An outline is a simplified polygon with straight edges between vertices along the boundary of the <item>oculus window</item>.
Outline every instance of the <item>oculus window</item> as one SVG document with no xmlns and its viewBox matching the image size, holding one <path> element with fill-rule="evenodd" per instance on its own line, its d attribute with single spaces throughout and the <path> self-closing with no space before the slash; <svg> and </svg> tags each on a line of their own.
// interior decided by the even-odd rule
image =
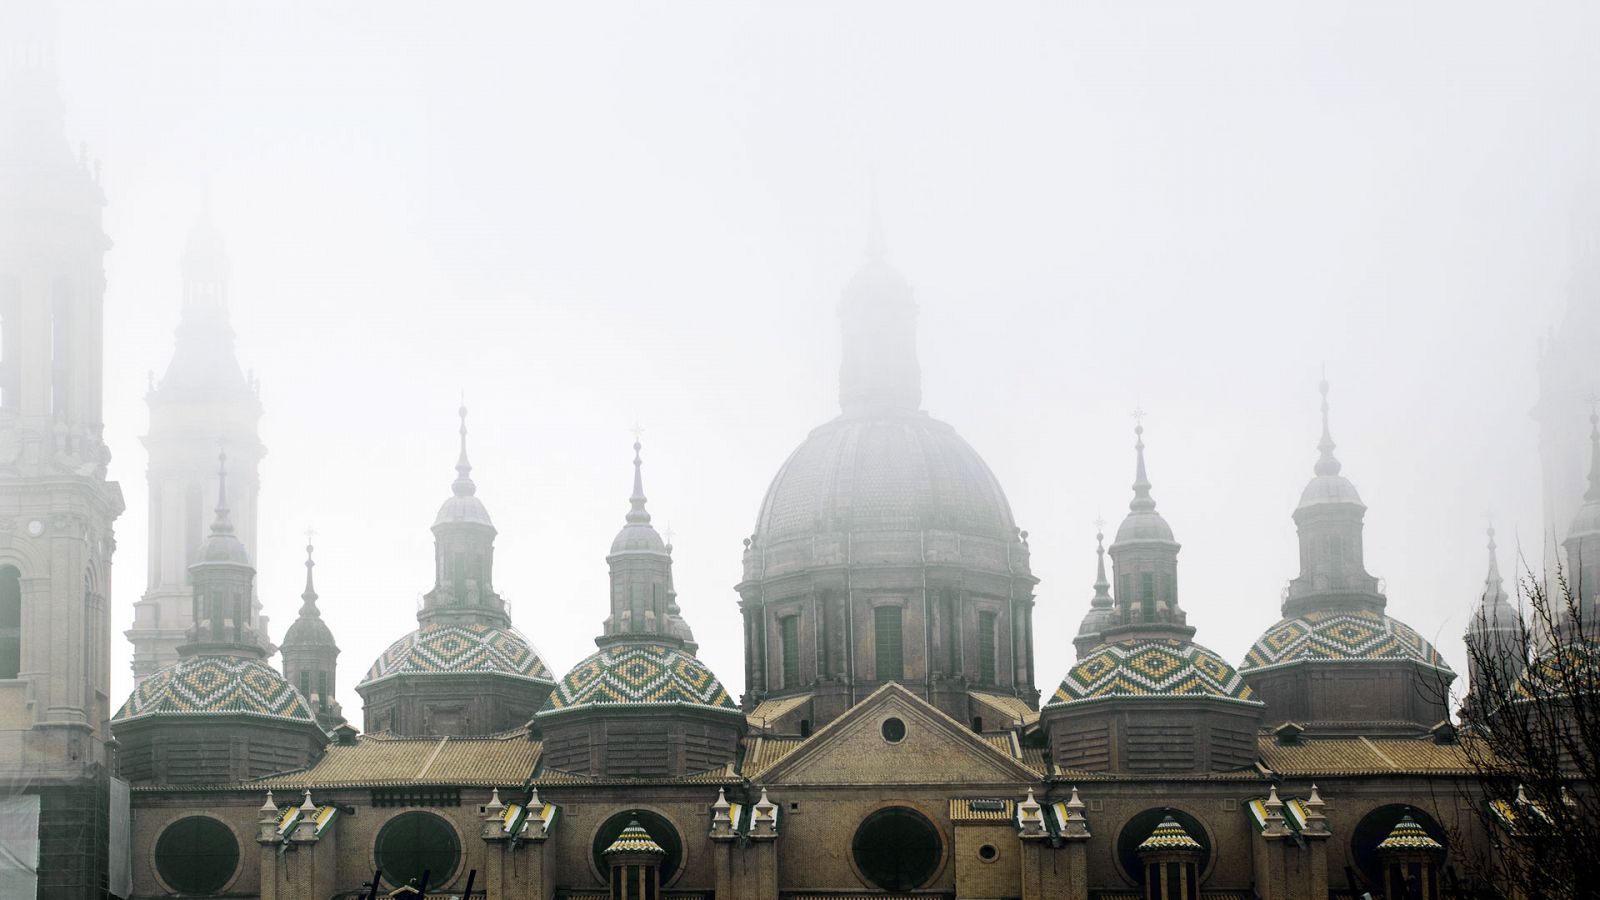
<svg viewBox="0 0 1600 900">
<path fill-rule="evenodd" d="M 459 865 L 461 856 L 459 839 L 453 827 L 438 815 L 425 812 L 407 812 L 395 817 L 385 824 L 379 832 L 375 847 L 375 858 L 384 880 L 397 887 L 416 882 L 419 886 L 426 872 L 430 889 L 449 883 Z"/>
<path fill-rule="evenodd" d="M 197 816 L 180 820 L 167 827 L 158 838 L 154 854 L 154 861 L 158 874 L 170 889 L 179 894 L 209 894 L 221 891 L 233 877 L 239 861 L 239 845 L 231 830 L 220 821 L 207 817 Z"/>
<path fill-rule="evenodd" d="M 910 891 L 923 887 L 937 872 L 943 857 L 943 842 L 937 827 L 918 811 L 904 807 L 891 807 L 876 811 L 867 817 L 856 830 L 852 843 L 852 858 L 863 877 L 877 887 L 887 891 Z"/>
</svg>

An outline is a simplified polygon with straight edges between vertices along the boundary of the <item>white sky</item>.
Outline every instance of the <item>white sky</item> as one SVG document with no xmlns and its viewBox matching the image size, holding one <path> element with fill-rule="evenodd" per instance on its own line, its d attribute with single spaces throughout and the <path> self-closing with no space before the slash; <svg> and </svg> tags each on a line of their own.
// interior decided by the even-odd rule
<svg viewBox="0 0 1600 900">
<path fill-rule="evenodd" d="M 145 372 L 166 367 L 179 306 L 179 256 L 207 189 L 230 248 L 240 359 L 259 374 L 266 406 L 258 587 L 279 637 L 298 609 L 304 526 L 316 525 L 322 607 L 343 649 L 339 689 L 348 716 L 361 722 L 354 684 L 386 645 L 412 627 L 416 597 L 431 586 L 431 520 L 453 477 L 457 394 L 467 391 L 475 478 L 500 530 L 496 585 L 558 674 L 589 652 L 608 603 L 604 555 L 626 509 L 632 423 L 645 425 L 646 485 L 657 524 L 674 526 L 679 599 L 712 667 L 737 695 L 743 670 L 734 584 L 765 485 L 807 430 L 836 413 L 836 301 L 863 247 L 868 173 L 875 165 L 892 258 L 918 292 L 926 409 L 956 426 L 996 470 L 1035 551 L 1039 687 L 1048 693 L 1065 671 L 1093 577 L 1093 519 L 1119 519 L 1131 494 L 1131 409 L 1145 406 L 1154 493 L 1181 540 L 1182 596 L 1200 640 L 1235 661 L 1278 616 L 1280 590 L 1297 569 L 1291 510 L 1316 458 L 1318 363 L 1329 365 L 1339 454 L 1368 504 L 1368 568 L 1387 580 L 1391 609 L 1464 667 L 1460 636 L 1482 584 L 1485 513 L 1494 509 L 1505 546 L 1538 544 L 1535 345 L 1566 303 L 1575 224 L 1595 215 L 1600 8 L 1588 3 L 634 3 L 219 2 L 64 0 L 62 63 L 70 133 L 103 161 L 109 204 L 106 426 L 129 509 L 119 521 L 114 598 L 119 636 L 145 583 Z M 129 646 L 115 640 L 115 702 L 129 690 Z"/>
</svg>

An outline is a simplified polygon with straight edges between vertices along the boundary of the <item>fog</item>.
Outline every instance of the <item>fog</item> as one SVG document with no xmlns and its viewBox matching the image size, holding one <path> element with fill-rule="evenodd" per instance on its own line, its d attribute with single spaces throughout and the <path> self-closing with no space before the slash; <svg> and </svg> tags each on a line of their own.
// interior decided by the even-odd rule
<svg viewBox="0 0 1600 900">
<path fill-rule="evenodd" d="M 113 709 L 132 687 L 125 630 L 145 585 L 147 373 L 165 370 L 181 302 L 180 260 L 189 230 L 208 206 L 232 258 L 231 314 L 240 362 L 258 375 L 264 405 L 257 587 L 278 639 L 299 608 L 305 527 L 315 527 L 321 608 L 340 644 L 339 700 L 359 724 L 357 681 L 385 646 L 411 629 L 418 596 L 433 586 L 431 522 L 455 475 L 457 403 L 466 396 L 474 477 L 499 530 L 495 585 L 557 674 L 587 653 L 607 611 L 606 551 L 628 508 L 634 423 L 643 426 L 644 479 L 656 525 L 672 527 L 679 601 L 711 667 L 737 696 L 744 671 L 734 584 L 766 484 L 809 429 L 836 414 L 839 291 L 861 261 L 875 193 L 892 262 L 917 292 L 924 408 L 955 427 L 993 467 L 1033 548 L 1039 688 L 1048 693 L 1066 670 L 1094 577 L 1094 519 L 1120 520 L 1131 496 L 1133 409 L 1143 407 L 1153 493 L 1181 542 L 1181 595 L 1198 640 L 1235 662 L 1271 623 L 1298 561 L 1291 513 L 1316 457 L 1320 368 L 1327 365 L 1338 454 L 1367 504 L 1366 568 L 1386 580 L 1390 613 L 1429 637 L 1464 672 L 1461 636 L 1484 579 L 1484 530 L 1492 512 L 1508 569 L 1518 541 L 1534 560 L 1543 529 L 1536 425 L 1538 343 L 1571 304 L 1600 303 L 1596 248 L 1600 9 L 1588 3 L 1204 4 L 721 3 L 63 2 L 60 62 L 69 136 L 101 161 L 107 196 L 106 433 L 129 508 L 117 521 Z"/>
</svg>

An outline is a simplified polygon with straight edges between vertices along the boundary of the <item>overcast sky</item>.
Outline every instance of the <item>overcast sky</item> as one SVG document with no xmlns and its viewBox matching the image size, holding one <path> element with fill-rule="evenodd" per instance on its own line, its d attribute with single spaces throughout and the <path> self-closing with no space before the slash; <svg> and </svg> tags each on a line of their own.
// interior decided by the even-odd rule
<svg viewBox="0 0 1600 900">
<path fill-rule="evenodd" d="M 558 674 L 589 652 L 607 607 L 606 551 L 627 507 L 633 422 L 643 423 L 646 488 L 657 524 L 673 526 L 680 601 L 711 666 L 737 695 L 743 672 L 736 594 L 741 549 L 771 475 L 810 428 L 836 414 L 837 300 L 865 245 L 869 171 L 876 171 L 891 258 L 917 291 L 926 409 L 958 428 L 994 468 L 1033 547 L 1039 688 L 1051 691 L 1071 661 L 1071 638 L 1092 594 L 1095 517 L 1119 520 L 1131 495 L 1133 407 L 1144 405 L 1154 494 L 1181 542 L 1182 595 L 1199 640 L 1235 662 L 1277 617 L 1281 591 L 1298 567 L 1291 511 L 1316 459 L 1318 365 L 1330 371 L 1339 454 L 1368 504 L 1367 562 L 1387 583 L 1391 610 L 1465 667 L 1460 635 L 1483 583 L 1485 517 L 1494 510 L 1509 567 L 1517 533 L 1533 550 L 1541 530 L 1533 407 L 1538 340 L 1567 304 L 1575 232 L 1596 220 L 1600 8 L 1591 3 L 758 3 L 64 2 L 62 65 L 70 135 L 102 160 L 108 199 L 106 430 L 129 507 L 116 526 L 114 704 L 131 688 L 125 630 L 145 581 L 145 373 L 165 369 L 180 305 L 179 255 L 207 192 L 233 261 L 232 312 L 242 363 L 257 372 L 265 405 L 258 588 L 279 638 L 300 604 L 302 530 L 316 526 L 322 608 L 342 647 L 338 688 L 348 716 L 361 722 L 354 686 L 376 655 L 407 630 L 432 577 L 431 521 L 453 478 L 457 396 L 467 393 L 475 479 L 499 529 L 496 586 Z"/>
</svg>

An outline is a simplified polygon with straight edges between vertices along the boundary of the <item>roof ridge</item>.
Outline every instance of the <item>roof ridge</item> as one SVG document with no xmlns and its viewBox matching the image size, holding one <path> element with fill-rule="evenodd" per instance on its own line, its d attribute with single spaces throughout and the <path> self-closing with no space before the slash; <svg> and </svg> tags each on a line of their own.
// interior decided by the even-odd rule
<svg viewBox="0 0 1600 900">
<path fill-rule="evenodd" d="M 446 735 L 441 738 L 431 754 L 421 768 L 413 778 L 412 781 L 421 781 L 431 767 L 442 751 L 447 742 L 450 740 L 450 736 Z"/>
</svg>

